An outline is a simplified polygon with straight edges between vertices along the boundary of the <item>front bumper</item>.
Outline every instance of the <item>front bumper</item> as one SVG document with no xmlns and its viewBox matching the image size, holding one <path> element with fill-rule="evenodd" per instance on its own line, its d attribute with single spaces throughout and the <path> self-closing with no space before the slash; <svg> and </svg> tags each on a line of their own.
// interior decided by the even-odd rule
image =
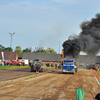
<svg viewBox="0 0 100 100">
<path fill-rule="evenodd" d="M 63 69 L 63 73 L 64 72 L 72 73 L 76 71 L 74 70 L 67 70 Z"/>
</svg>

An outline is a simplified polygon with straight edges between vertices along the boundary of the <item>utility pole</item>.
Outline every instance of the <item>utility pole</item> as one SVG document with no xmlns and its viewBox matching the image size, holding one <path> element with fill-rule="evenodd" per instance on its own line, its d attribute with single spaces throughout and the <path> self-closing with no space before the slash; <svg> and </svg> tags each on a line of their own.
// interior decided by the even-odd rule
<svg viewBox="0 0 100 100">
<path fill-rule="evenodd" d="M 58 62 L 60 62 L 60 39 L 59 42 L 59 58 Z"/>
<path fill-rule="evenodd" d="M 59 55 L 60 53 L 60 39 L 59 41 Z"/>
<path fill-rule="evenodd" d="M 10 61 L 11 59 L 11 55 L 12 43 L 12 36 L 16 33 L 10 33 L 9 31 L 10 36 L 11 34 L 11 38 L 10 49 Z"/>
</svg>

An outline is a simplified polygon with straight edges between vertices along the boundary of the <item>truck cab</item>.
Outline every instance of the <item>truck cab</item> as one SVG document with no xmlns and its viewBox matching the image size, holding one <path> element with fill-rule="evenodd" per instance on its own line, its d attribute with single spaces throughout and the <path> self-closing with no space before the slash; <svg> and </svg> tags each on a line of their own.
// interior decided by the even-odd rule
<svg viewBox="0 0 100 100">
<path fill-rule="evenodd" d="M 77 66 L 76 68 L 75 63 L 73 59 L 68 59 L 70 58 L 63 60 L 63 68 L 62 69 L 63 73 L 73 73 L 73 75 L 76 71 L 77 73 Z"/>
</svg>

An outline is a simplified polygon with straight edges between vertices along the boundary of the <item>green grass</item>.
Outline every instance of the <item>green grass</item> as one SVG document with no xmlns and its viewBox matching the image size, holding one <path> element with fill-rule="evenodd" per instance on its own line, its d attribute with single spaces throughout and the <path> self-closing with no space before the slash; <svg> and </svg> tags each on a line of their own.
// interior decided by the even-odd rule
<svg viewBox="0 0 100 100">
<path fill-rule="evenodd" d="M 100 67 L 97 72 L 100 76 Z"/>
<path fill-rule="evenodd" d="M 12 66 L 14 65 L 11 66 L 0 66 L 0 70 L 5 69 L 7 68 L 6 67 L 8 68 L 7 69 L 12 69 L 14 67 L 15 68 L 19 68 L 19 66 Z M 24 68 L 29 67 L 31 66 L 21 66 L 21 68 Z"/>
<path fill-rule="evenodd" d="M 0 66 L 0 70 L 5 69 L 7 68 L 6 67 L 8 68 L 7 69 L 12 69 L 14 67 L 15 68 L 19 68 L 19 66 L 17 66 L 11 65 L 13 66 Z M 49 66 L 51 67 L 46 67 L 46 65 L 42 66 L 42 68 L 55 68 L 55 66 L 53 67 Z M 25 66 L 21 66 L 21 68 L 31 67 L 27 65 Z M 58 69 L 58 68 L 57 67 L 57 69 Z"/>
<path fill-rule="evenodd" d="M 50 67 L 46 67 L 46 65 L 42 66 L 44 68 L 55 68 L 55 65 L 54 67 L 48 66 Z"/>
</svg>

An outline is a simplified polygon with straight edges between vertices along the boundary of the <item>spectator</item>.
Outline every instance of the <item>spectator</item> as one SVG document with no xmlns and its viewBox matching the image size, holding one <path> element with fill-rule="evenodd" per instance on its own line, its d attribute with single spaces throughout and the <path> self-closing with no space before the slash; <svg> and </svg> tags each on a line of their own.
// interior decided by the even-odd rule
<svg viewBox="0 0 100 100">
<path fill-rule="evenodd" d="M 57 64 L 55 64 L 55 69 L 57 69 Z"/>
<path fill-rule="evenodd" d="M 99 64 L 98 67 L 99 69 Z"/>
<path fill-rule="evenodd" d="M 98 66 L 94 65 L 95 69 L 96 73 L 98 69 Z"/>
<path fill-rule="evenodd" d="M 50 61 L 49 66 L 51 66 L 51 62 Z"/>
<path fill-rule="evenodd" d="M 6 64 L 5 59 L 4 61 L 4 67 Z"/>
<path fill-rule="evenodd" d="M 36 65 L 36 72 L 38 75 L 39 71 L 39 67 L 40 69 L 39 65 Z"/>
<path fill-rule="evenodd" d="M 54 64 L 52 62 L 51 67 L 54 67 Z"/>
<path fill-rule="evenodd" d="M 44 66 L 44 63 L 42 63 L 42 66 Z"/>
<path fill-rule="evenodd" d="M 29 65 L 31 68 L 31 63 L 29 59 Z"/>
<path fill-rule="evenodd" d="M 47 68 L 47 63 L 46 66 Z"/>
<path fill-rule="evenodd" d="M 60 63 L 58 66 L 58 69 L 62 68 L 61 67 Z"/>
<path fill-rule="evenodd" d="M 46 65 L 46 67 L 49 67 L 50 66 L 48 62 Z"/>
<path fill-rule="evenodd" d="M 93 96 L 94 100 L 100 100 L 100 93 L 98 93 L 95 97 L 93 92 L 92 91 L 91 93 Z"/>
</svg>

